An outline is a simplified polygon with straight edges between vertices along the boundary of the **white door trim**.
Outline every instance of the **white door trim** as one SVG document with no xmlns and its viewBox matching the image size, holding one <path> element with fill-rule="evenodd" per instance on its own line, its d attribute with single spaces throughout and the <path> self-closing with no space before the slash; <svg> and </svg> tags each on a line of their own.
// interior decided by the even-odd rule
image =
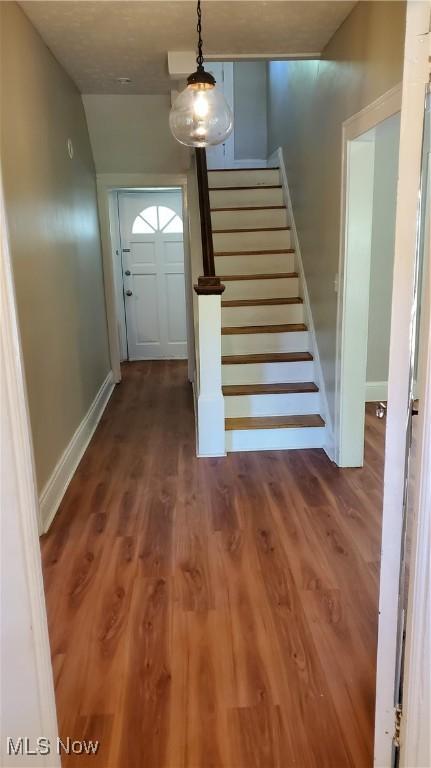
<svg viewBox="0 0 431 768">
<path fill-rule="evenodd" d="M 341 192 L 341 215 L 338 286 L 335 400 L 336 404 L 335 415 L 335 461 L 340 466 L 349 466 L 346 449 L 343 451 L 343 434 L 348 433 L 347 420 L 352 414 L 352 401 L 346 408 L 347 398 L 357 402 L 360 409 L 359 394 L 365 393 L 366 377 L 365 369 L 363 379 L 358 381 L 357 372 L 350 369 L 347 351 L 354 345 L 358 355 L 366 358 L 367 330 L 364 325 L 359 334 L 356 322 L 347 299 L 347 281 L 349 277 L 349 250 L 347 246 L 348 184 L 348 167 L 349 143 L 384 120 L 400 111 L 401 105 L 401 83 L 372 103 L 342 123 L 342 169 Z"/>
<path fill-rule="evenodd" d="M 115 281 L 115 251 L 117 246 L 112 234 L 112 226 L 110 216 L 110 195 L 122 191 L 136 191 L 151 188 L 175 187 L 182 189 L 183 207 L 184 239 L 184 270 L 186 301 L 187 327 L 187 341 L 189 373 L 189 379 L 193 381 L 194 339 L 193 310 L 192 305 L 193 300 L 190 255 L 188 200 L 187 195 L 187 174 L 97 174 L 97 188 L 101 235 L 106 307 L 111 366 L 116 384 L 121 381 L 121 360 L 119 323 L 124 322 L 124 310 L 119 304 Z"/>
<path fill-rule="evenodd" d="M 409 395 L 412 322 L 412 309 L 414 305 L 418 194 L 420 184 L 421 154 L 425 89 L 428 78 L 430 4 L 409 0 L 407 12 L 402 98 L 398 189 L 389 370 L 384 489 L 377 664 L 374 764 L 377 768 L 386 768 L 391 765 L 395 717 L 395 678 L 397 666 L 397 642 L 399 587 L 403 522 L 403 508 L 406 462 L 406 448 L 410 409 Z M 418 455 L 419 476 L 425 481 L 426 457 Z M 418 427 L 421 431 L 425 418 L 424 409 L 420 410 Z M 414 636 L 420 627 L 414 626 Z"/>
<path fill-rule="evenodd" d="M 8 648 L 8 670 L 13 670 L 15 691 L 9 690 L 8 702 L 1 700 L 3 736 L 25 734 L 32 738 L 36 734 L 46 736 L 54 746 L 58 733 L 52 672 L 38 532 L 39 512 L 34 466 L 33 449 L 18 323 L 17 317 L 3 194 L 0 183 L 0 257 L 0 351 L 2 374 L 2 405 L 9 416 L 2 421 L 2 439 L 8 447 L 2 453 L 2 474 L 10 480 L 14 491 L 12 504 L 6 483 L 0 487 L 0 503 L 1 515 L 13 517 L 20 523 L 15 527 L 7 525 L 10 538 L 1 544 L 13 551 L 21 581 L 8 572 L 2 582 L 2 612 L 6 604 L 17 603 L 13 621 L 2 615 L 1 620 L 4 626 L 3 648 Z M 14 644 L 10 632 L 19 630 L 20 640 L 27 638 L 28 655 L 23 660 L 18 647 L 15 654 L 10 651 Z M 28 762 L 26 758 L 6 758 L 4 737 L 2 738 L 0 761 L 2 765 L 21 765 Z M 60 759 L 52 749 L 52 755 L 35 759 L 34 765 L 60 766 Z M 17 722 L 17 714 L 20 710 L 18 696 L 23 695 L 25 690 L 27 698 L 26 706 L 21 710 L 27 714 Z"/>
<path fill-rule="evenodd" d="M 408 596 L 405 659 L 404 698 L 401 737 L 401 765 L 409 768 L 420 766 L 431 765 L 431 747 L 429 735 L 431 684 L 431 604 L 430 588 L 431 568 L 430 552 L 431 530 L 431 332 L 425 352 L 426 361 L 424 367 L 424 391 L 419 393 L 420 409 L 420 421 L 418 425 L 418 452 L 421 457 L 417 471 L 417 482 L 414 492 L 413 508 L 412 512 L 415 523 L 412 533 L 412 541 L 410 567 L 410 587 Z M 429 305 L 431 290 L 429 272 L 428 277 L 428 326 L 425 322 L 425 328 L 429 327 Z M 431 247 L 427 257 L 431 261 Z"/>
</svg>

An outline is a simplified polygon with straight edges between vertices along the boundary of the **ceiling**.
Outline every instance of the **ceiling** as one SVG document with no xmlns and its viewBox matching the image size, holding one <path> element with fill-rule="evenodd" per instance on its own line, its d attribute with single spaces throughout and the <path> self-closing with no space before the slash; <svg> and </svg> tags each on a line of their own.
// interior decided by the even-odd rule
<svg viewBox="0 0 431 768">
<path fill-rule="evenodd" d="M 83 93 L 126 93 L 157 94 L 168 93 L 172 86 L 167 69 L 167 51 L 195 50 L 196 40 L 196 2 L 188 0 L 23 0 L 20 5 L 49 47 Z M 276 59 L 278 55 L 319 53 L 356 3 L 342 0 L 289 0 L 202 0 L 204 52 L 211 54 L 271 54 Z M 133 82 L 124 86 L 117 82 L 117 77 L 129 77 Z"/>
</svg>

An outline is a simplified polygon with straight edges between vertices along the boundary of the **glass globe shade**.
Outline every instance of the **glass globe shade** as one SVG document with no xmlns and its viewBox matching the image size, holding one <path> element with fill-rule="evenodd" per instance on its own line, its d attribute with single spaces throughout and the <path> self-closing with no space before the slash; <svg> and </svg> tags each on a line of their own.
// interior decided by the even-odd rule
<svg viewBox="0 0 431 768">
<path fill-rule="evenodd" d="M 169 121 L 172 134 L 182 144 L 192 147 L 206 147 L 219 144 L 227 139 L 233 128 L 233 114 L 222 93 L 218 88 L 205 82 L 189 84 L 177 97 L 170 111 Z"/>
</svg>

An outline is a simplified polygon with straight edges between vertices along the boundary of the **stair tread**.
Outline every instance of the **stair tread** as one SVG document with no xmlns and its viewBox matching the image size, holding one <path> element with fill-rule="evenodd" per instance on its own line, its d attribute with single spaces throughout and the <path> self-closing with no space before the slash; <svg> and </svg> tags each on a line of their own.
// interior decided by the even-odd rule
<svg viewBox="0 0 431 768">
<path fill-rule="evenodd" d="M 222 390 L 224 396 L 254 395 L 267 394 L 286 394 L 309 393 L 315 393 L 319 391 L 318 386 L 313 382 L 296 382 L 294 383 L 257 384 L 223 385 Z"/>
<path fill-rule="evenodd" d="M 211 208 L 212 212 L 245 211 L 271 210 L 287 210 L 285 205 L 259 205 L 257 206 L 242 206 L 220 207 L 215 207 Z"/>
<path fill-rule="evenodd" d="M 235 186 L 217 187 L 219 186 L 213 187 L 209 187 L 209 191 L 223 191 L 236 190 L 234 191 L 243 190 L 279 189 L 283 188 L 281 184 L 271 185 L 263 184 L 258 185 L 246 186 Z"/>
<path fill-rule="evenodd" d="M 219 276 L 221 281 L 232 281 L 255 280 L 266 279 L 289 278 L 298 278 L 298 272 L 278 272 L 276 273 L 269 273 L 249 274 L 227 275 Z"/>
<path fill-rule="evenodd" d="M 223 326 L 221 331 L 222 335 L 256 334 L 263 333 L 277 333 L 298 332 L 307 331 L 307 326 L 303 323 L 291 323 L 287 324 L 282 324 L 239 326 Z"/>
<path fill-rule="evenodd" d="M 225 251 L 215 252 L 214 255 L 216 257 L 233 256 L 244 256 L 255 255 L 260 256 L 278 254 L 290 254 L 295 252 L 293 248 L 284 249 L 256 250 L 240 251 L 236 250 L 232 251 Z"/>
<path fill-rule="evenodd" d="M 287 225 L 282 226 L 263 227 L 251 228 L 236 228 L 214 229 L 212 230 L 213 234 L 234 234 L 256 232 L 286 231 L 291 229 L 291 227 Z"/>
<path fill-rule="evenodd" d="M 238 417 L 225 419 L 225 429 L 229 431 L 235 430 L 256 429 L 296 428 L 307 427 L 325 427 L 325 422 L 319 414 L 311 414 L 307 415 L 278 416 L 264 417 Z"/>
<path fill-rule="evenodd" d="M 306 362 L 314 360 L 310 352 L 291 352 L 287 353 L 256 353 L 241 355 L 222 355 L 222 364 L 248 364 L 269 362 Z"/>
<path fill-rule="evenodd" d="M 303 302 L 302 297 L 274 297 L 276 298 L 244 299 L 222 300 L 221 305 L 223 307 L 237 307 L 275 305 L 283 305 L 302 304 Z"/>
</svg>

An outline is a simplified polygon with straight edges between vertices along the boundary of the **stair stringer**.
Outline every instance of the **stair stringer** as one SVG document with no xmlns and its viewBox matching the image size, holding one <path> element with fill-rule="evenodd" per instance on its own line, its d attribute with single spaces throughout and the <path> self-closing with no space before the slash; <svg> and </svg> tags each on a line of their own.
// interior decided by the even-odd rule
<svg viewBox="0 0 431 768">
<path fill-rule="evenodd" d="M 325 422 L 325 434 L 324 441 L 322 446 L 329 458 L 334 461 L 335 452 L 334 431 L 327 396 L 325 382 L 322 369 L 307 284 L 303 264 L 300 245 L 293 209 L 282 148 L 280 146 L 268 160 L 268 164 L 273 160 L 279 167 L 283 196 L 288 214 L 288 220 L 290 225 L 291 243 L 295 253 L 295 268 L 299 276 L 299 295 L 303 298 L 305 319 L 309 332 L 310 350 L 314 358 L 315 381 L 319 388 L 320 396 L 321 414 Z"/>
</svg>

